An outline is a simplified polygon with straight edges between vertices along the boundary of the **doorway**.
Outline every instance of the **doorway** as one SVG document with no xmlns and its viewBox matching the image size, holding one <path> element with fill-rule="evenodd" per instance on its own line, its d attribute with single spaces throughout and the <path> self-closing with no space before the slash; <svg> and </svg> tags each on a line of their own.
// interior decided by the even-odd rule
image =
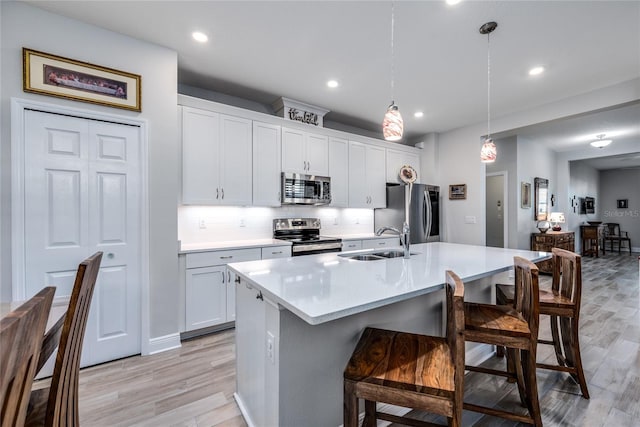
<svg viewBox="0 0 640 427">
<path fill-rule="evenodd" d="M 486 221 L 486 246 L 504 248 L 508 246 L 507 239 L 507 222 L 504 218 L 508 218 L 507 195 L 506 189 L 507 177 L 507 171 L 505 171 L 487 174 L 486 179 L 486 211 L 485 215 Z"/>
</svg>

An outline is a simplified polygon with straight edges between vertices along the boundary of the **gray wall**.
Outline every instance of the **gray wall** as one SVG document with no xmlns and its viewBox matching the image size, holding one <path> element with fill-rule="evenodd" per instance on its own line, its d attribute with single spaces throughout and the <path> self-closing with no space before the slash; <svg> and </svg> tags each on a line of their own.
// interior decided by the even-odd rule
<svg viewBox="0 0 640 427">
<path fill-rule="evenodd" d="M 150 312 L 149 319 L 143 319 L 143 325 L 149 320 L 151 338 L 178 332 L 178 306 L 177 213 L 179 141 L 177 114 L 177 55 L 174 51 L 50 13 L 21 2 L 2 2 L 0 4 L 1 24 L 1 94 L 0 105 L 2 109 L 0 163 L 2 173 L 0 185 L 1 216 L 0 239 L 0 293 L 2 301 L 11 300 L 11 205 L 10 98 L 14 97 L 144 119 L 148 122 L 149 206 L 149 237 L 150 293 L 148 297 Z M 22 47 L 29 48 L 142 75 L 142 113 L 133 112 L 22 92 Z"/>
<path fill-rule="evenodd" d="M 517 218 L 520 208 L 520 184 L 518 180 L 517 169 L 517 137 L 511 136 L 494 140 L 499 155 L 494 163 L 487 164 L 486 169 L 487 174 L 496 172 L 507 171 L 508 204 L 507 215 L 504 219 L 508 221 L 508 238 L 507 247 L 512 248 L 518 248 L 517 223 Z M 487 242 L 489 238 L 487 235 Z"/>
<path fill-rule="evenodd" d="M 569 190 L 571 198 L 576 197 L 574 204 L 578 204 L 575 209 L 570 207 L 565 213 L 566 223 L 563 229 L 575 231 L 575 246 L 576 252 L 581 252 L 580 225 L 590 220 L 598 220 L 601 218 L 597 213 L 601 203 L 599 185 L 599 172 L 594 168 L 581 161 L 573 161 L 569 163 L 569 173 L 570 181 Z M 579 199 L 586 196 L 595 197 L 596 210 L 596 214 L 580 214 Z"/>
<path fill-rule="evenodd" d="M 602 221 L 619 223 L 622 231 L 627 231 L 635 252 L 640 252 L 640 168 L 634 169 L 620 169 L 600 171 L 599 178 L 599 201 L 596 200 L 598 216 Z M 628 208 L 622 209 L 617 208 L 617 199 L 628 199 Z"/>
</svg>

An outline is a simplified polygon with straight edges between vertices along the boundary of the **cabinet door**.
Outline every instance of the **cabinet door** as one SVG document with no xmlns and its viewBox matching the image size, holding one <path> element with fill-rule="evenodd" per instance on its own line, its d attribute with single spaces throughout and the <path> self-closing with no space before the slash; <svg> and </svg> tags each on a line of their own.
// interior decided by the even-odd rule
<svg viewBox="0 0 640 427">
<path fill-rule="evenodd" d="M 218 166 L 219 136 L 220 130 L 218 113 L 186 107 L 182 107 L 182 198 L 183 204 L 196 204 L 209 205 L 218 203 L 216 196 L 219 185 L 218 178 Z"/>
<path fill-rule="evenodd" d="M 372 249 L 392 247 L 400 246 L 400 241 L 399 237 L 384 237 L 386 238 L 372 239 L 367 239 L 362 241 L 362 249 Z"/>
<path fill-rule="evenodd" d="M 230 270 L 226 269 L 226 322 L 235 321 L 236 315 L 236 290 L 235 275 Z"/>
<path fill-rule="evenodd" d="M 218 266 L 214 267 L 209 267 L 189 269 L 186 270 L 186 288 L 185 292 L 186 306 L 185 314 L 186 326 L 186 330 L 188 331 L 211 326 L 222 323 L 227 322 L 227 303 L 226 266 Z"/>
<path fill-rule="evenodd" d="M 285 246 L 278 246 L 262 247 L 262 259 L 266 259 L 285 258 L 291 256 L 291 248 L 290 244 Z"/>
<path fill-rule="evenodd" d="M 306 173 L 313 175 L 328 176 L 329 172 L 329 144 L 327 136 L 312 134 L 306 134 L 305 158 L 307 167 Z"/>
<path fill-rule="evenodd" d="M 402 167 L 406 165 L 412 166 L 416 171 L 418 175 L 417 182 L 423 183 L 420 168 L 420 160 L 417 154 L 391 149 L 386 149 L 386 183 L 402 183 L 399 177 L 399 172 Z"/>
<path fill-rule="evenodd" d="M 304 147 L 305 133 L 302 131 L 282 127 L 282 171 L 288 172 L 307 173 L 306 168 L 306 160 L 304 156 Z"/>
<path fill-rule="evenodd" d="M 351 141 L 349 143 L 349 152 L 348 193 L 349 207 L 354 208 L 366 208 L 370 207 L 369 201 L 368 186 L 366 180 L 366 148 L 364 144 Z"/>
<path fill-rule="evenodd" d="M 348 174 L 349 169 L 348 158 L 348 140 L 339 138 L 330 138 L 329 143 L 329 175 L 331 178 L 331 191 L 332 201 L 330 206 L 339 207 L 348 207 L 348 183 L 349 179 Z"/>
<path fill-rule="evenodd" d="M 226 205 L 251 205 L 252 199 L 252 124 L 251 120 L 231 116 L 221 115 L 220 120 L 221 131 L 220 136 L 219 166 L 220 176 L 220 203 Z"/>
<path fill-rule="evenodd" d="M 343 240 L 342 252 L 343 251 L 351 251 L 358 250 L 362 249 L 362 241 L 360 240 L 346 240 L 348 241 Z"/>
<path fill-rule="evenodd" d="M 253 121 L 253 206 L 281 206 L 281 201 L 280 193 L 281 179 L 281 126 L 263 123 Z"/>
<path fill-rule="evenodd" d="M 386 207 L 386 196 L 385 151 L 383 148 L 372 146 L 368 146 L 366 149 L 366 182 L 368 186 L 368 193 L 370 197 L 370 202 L 368 207 L 373 208 L 382 208 Z"/>
</svg>

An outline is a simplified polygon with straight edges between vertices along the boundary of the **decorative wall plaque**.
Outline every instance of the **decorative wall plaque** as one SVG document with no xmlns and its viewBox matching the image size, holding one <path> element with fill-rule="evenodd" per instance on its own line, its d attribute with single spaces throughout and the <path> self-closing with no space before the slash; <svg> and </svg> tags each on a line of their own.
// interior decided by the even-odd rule
<svg viewBox="0 0 640 427">
<path fill-rule="evenodd" d="M 272 104 L 277 115 L 291 121 L 295 121 L 318 127 L 323 127 L 323 117 L 329 110 L 283 97 L 281 97 Z"/>
</svg>

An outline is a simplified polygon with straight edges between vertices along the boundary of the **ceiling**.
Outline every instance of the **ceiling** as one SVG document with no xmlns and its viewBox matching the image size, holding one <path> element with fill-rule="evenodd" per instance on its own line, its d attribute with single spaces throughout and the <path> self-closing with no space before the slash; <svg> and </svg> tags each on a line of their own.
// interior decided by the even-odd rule
<svg viewBox="0 0 640 427">
<path fill-rule="evenodd" d="M 464 1 L 452 7 L 441 1 L 394 1 L 395 20 L 393 66 L 394 90 L 392 95 L 391 1 L 26 1 L 41 8 L 178 51 L 179 83 L 244 98 L 268 105 L 282 96 L 328 109 L 325 120 L 357 127 L 381 134 L 380 125 L 385 109 L 394 99 L 405 119 L 405 143 L 432 132 L 440 132 L 487 121 L 487 36 L 479 34 L 478 27 L 490 20 L 499 23 L 490 40 L 491 64 L 491 117 L 499 117 L 640 77 L 640 1 Z M 570 150 L 579 134 L 600 132 L 597 127 L 584 128 L 591 120 L 576 118 L 562 126 L 560 121 L 543 129 L 543 137 L 558 144 L 553 149 Z M 196 43 L 190 36 L 196 29 L 210 36 L 206 44 Z M 528 69 L 541 64 L 547 70 L 540 76 L 528 76 Z M 609 127 L 616 127 L 617 114 L 610 114 L 605 118 Z M 330 90 L 325 84 L 330 78 L 339 81 L 339 87 Z M 417 119 L 412 114 L 421 110 L 425 117 Z M 560 133 L 567 143 L 558 143 Z M 639 114 L 637 108 L 628 114 Z"/>
</svg>

